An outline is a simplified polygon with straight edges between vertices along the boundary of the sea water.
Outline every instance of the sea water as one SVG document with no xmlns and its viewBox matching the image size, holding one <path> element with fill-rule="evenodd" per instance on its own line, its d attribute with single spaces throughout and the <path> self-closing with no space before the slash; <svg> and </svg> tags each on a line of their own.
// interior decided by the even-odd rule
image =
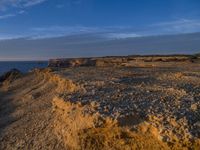
<svg viewBox="0 0 200 150">
<path fill-rule="evenodd" d="M 0 60 L 0 75 L 1 75 L 6 72 L 10 70 L 15 68 L 16 69 L 20 70 L 21 72 L 25 73 L 35 68 L 44 68 L 48 66 L 48 61 L 38 61 L 40 62 L 36 61 L 3 61 L 1 62 Z"/>
</svg>

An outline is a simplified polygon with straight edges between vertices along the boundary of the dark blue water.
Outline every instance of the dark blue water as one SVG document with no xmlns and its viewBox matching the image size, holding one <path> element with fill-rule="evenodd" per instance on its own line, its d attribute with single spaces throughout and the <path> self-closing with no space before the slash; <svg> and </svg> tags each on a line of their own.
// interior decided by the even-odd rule
<svg viewBox="0 0 200 150">
<path fill-rule="evenodd" d="M 35 61 L 22 61 L 18 62 L 20 61 L 16 62 L 12 61 L 13 62 L 0 62 L 0 75 L 1 75 L 6 72 L 14 68 L 15 68 L 25 73 L 31 70 L 31 69 L 38 68 L 43 68 L 47 67 L 48 63 L 47 61 L 39 61 L 41 62 Z"/>
</svg>

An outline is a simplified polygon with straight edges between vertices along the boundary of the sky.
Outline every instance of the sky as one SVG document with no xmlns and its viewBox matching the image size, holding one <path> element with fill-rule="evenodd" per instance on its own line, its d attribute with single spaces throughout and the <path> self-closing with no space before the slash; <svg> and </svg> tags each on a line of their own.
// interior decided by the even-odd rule
<svg viewBox="0 0 200 150">
<path fill-rule="evenodd" d="M 40 43 L 46 41 L 43 39 L 54 39 L 54 46 L 58 44 L 53 53 L 42 57 L 46 59 L 50 57 L 60 57 L 61 53 L 57 56 L 55 52 L 60 50 L 57 40 L 61 37 L 66 37 L 63 43 L 76 43 L 77 40 L 82 41 L 86 37 L 90 39 L 89 43 L 98 41 L 123 40 L 129 38 L 142 38 L 147 36 L 170 35 L 177 34 L 196 33 L 200 32 L 200 0 L 0 0 L 0 60 L 4 58 L 20 59 L 20 55 L 31 59 L 32 54 L 36 60 L 39 55 L 35 55 L 35 51 L 33 50 L 46 43 Z M 27 48 L 27 50 L 21 51 L 19 50 L 24 48 L 23 41 L 26 43 L 31 41 L 33 43 L 37 40 L 36 44 L 31 44 L 34 47 Z M 13 43 L 13 40 L 20 40 L 21 44 L 16 45 L 16 47 L 8 48 L 9 43 Z M 66 47 L 62 47 L 63 54 L 67 55 L 69 45 L 66 45 Z M 70 53 L 72 57 L 81 56 L 83 52 L 76 55 Z M 114 50 L 111 46 L 109 50 Z M 75 50 L 80 51 L 80 47 Z M 95 45 L 91 48 L 95 49 Z M 102 52 L 106 50 L 102 48 Z M 134 50 L 130 52 L 134 54 Z M 5 42 L 8 43 L 6 46 Z"/>
</svg>

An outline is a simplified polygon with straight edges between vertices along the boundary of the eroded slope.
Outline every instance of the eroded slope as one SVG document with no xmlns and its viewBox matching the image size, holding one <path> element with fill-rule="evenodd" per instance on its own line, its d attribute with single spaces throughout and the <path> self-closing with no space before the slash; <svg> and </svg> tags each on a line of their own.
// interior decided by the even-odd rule
<svg viewBox="0 0 200 150">
<path fill-rule="evenodd" d="M 64 145 L 57 138 L 53 133 L 52 121 L 53 117 L 52 110 L 52 99 L 61 92 L 71 93 L 75 90 L 76 86 L 69 80 L 64 79 L 60 77 L 49 72 L 48 70 L 44 71 L 35 70 L 35 71 L 24 76 L 10 83 L 9 84 L 6 80 L 1 87 L 0 108 L 0 149 L 60 149 L 64 149 Z"/>
</svg>

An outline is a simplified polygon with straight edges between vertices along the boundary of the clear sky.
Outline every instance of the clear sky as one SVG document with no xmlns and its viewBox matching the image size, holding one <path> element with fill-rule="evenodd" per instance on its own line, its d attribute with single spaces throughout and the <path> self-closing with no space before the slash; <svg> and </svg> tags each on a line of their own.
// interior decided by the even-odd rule
<svg viewBox="0 0 200 150">
<path fill-rule="evenodd" d="M 200 32 L 200 0 L 0 0 L 0 40 L 21 38 L 38 39 L 65 36 L 88 34 L 98 34 L 106 38 L 114 39 L 118 38 L 139 37 L 154 35 L 176 34 Z M 0 55 L 3 51 L 0 46 Z"/>
</svg>

